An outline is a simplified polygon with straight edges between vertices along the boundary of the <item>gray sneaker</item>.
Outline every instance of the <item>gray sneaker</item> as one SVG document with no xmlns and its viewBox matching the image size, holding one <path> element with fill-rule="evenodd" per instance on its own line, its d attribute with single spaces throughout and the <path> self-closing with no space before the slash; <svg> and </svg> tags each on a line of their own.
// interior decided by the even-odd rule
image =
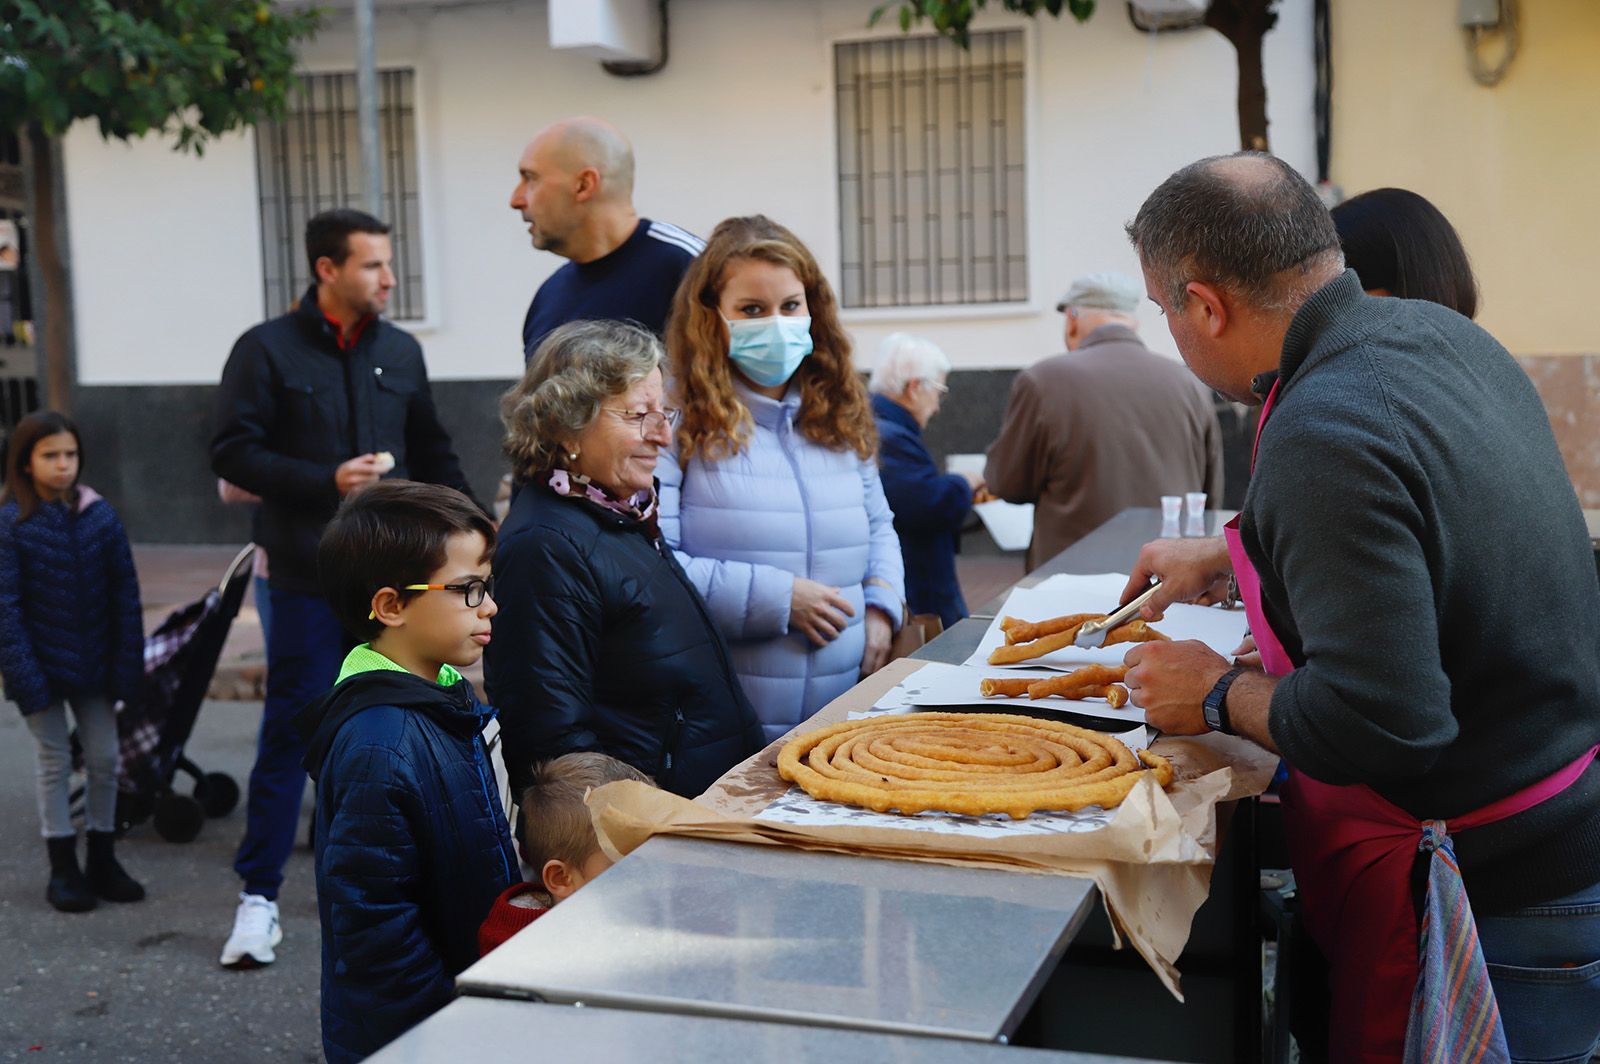
<svg viewBox="0 0 1600 1064">
<path fill-rule="evenodd" d="M 223 948 L 220 959 L 221 966 L 238 970 L 253 969 L 273 963 L 275 959 L 274 947 L 281 942 L 283 936 L 276 903 L 260 895 L 241 893 L 232 931 Z"/>
</svg>

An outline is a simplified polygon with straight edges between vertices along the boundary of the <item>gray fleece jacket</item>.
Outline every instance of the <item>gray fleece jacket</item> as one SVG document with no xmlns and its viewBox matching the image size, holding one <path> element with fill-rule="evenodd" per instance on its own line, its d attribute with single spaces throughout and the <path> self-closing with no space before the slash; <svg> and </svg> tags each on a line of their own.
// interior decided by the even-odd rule
<svg viewBox="0 0 1600 1064">
<path fill-rule="evenodd" d="M 1542 780 L 1600 741 L 1600 589 L 1585 522 L 1541 402 L 1525 373 L 1498 342 L 1466 318 L 1429 302 L 1365 296 L 1353 271 L 1314 294 L 1290 324 L 1278 373 L 1281 389 L 1263 432 L 1241 522 L 1243 545 L 1261 575 L 1264 609 L 1298 670 L 1277 685 L 1269 727 L 1287 762 L 1313 777 L 1334 784 L 1364 783 L 1417 817 L 1450 819 Z M 1563 794 L 1507 821 L 1454 835 L 1456 850 L 1475 909 L 1492 913 L 1558 897 L 1600 880 L 1600 764 Z"/>
</svg>

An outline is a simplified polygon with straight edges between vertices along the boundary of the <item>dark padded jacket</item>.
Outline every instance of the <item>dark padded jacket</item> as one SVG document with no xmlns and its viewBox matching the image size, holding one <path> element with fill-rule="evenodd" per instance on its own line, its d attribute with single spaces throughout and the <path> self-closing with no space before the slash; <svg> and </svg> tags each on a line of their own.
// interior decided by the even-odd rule
<svg viewBox="0 0 1600 1064">
<path fill-rule="evenodd" d="M 332 326 L 319 309 L 314 286 L 293 312 L 253 327 L 237 340 L 223 372 L 212 449 L 212 468 L 217 475 L 263 499 L 255 518 L 255 541 L 268 552 L 272 586 L 305 594 L 321 594 L 316 575 L 316 545 L 341 500 L 333 481 L 339 464 L 366 453 L 390 452 L 396 461 L 391 477 L 446 485 L 471 494 L 451 442 L 436 413 L 420 346 L 413 337 L 380 318 L 369 321 L 349 351 L 340 351 Z"/>
<path fill-rule="evenodd" d="M 1427 302 L 1366 296 L 1349 270 L 1313 296 L 1293 318 L 1283 347 L 1277 400 L 1262 433 L 1241 519 L 1241 539 L 1261 579 L 1263 609 L 1297 669 L 1277 685 L 1271 703 L 1270 732 L 1287 762 L 1332 785 L 1363 783 L 1419 818 L 1457 818 L 1547 777 L 1600 741 L 1600 590 L 1583 517 L 1540 398 L 1522 368 L 1488 333 L 1455 312 Z M 1570 893 L 1600 880 L 1600 762 L 1567 790 L 1524 813 L 1451 836 L 1475 911 L 1500 912 Z"/>
<path fill-rule="evenodd" d="M 306 768 L 316 783 L 315 867 L 322 938 L 321 1010 L 324 1051 L 330 1064 L 362 1060 L 452 999 L 455 976 L 478 959 L 477 932 L 497 896 L 520 877 L 481 732 L 494 713 L 475 700 L 470 683 L 450 673 L 448 688 L 389 667 L 350 675 L 297 716 L 296 725 L 307 742 Z M 353 650 L 344 670 L 348 674 L 360 654 L 381 658 L 364 645 Z"/>
<path fill-rule="evenodd" d="M 973 490 L 967 479 L 957 474 L 942 474 L 923 441 L 922 430 L 910 412 L 886 396 L 874 394 L 871 401 L 880 437 L 879 467 L 885 495 L 894 514 L 894 527 L 899 536 L 904 565 L 907 604 L 913 614 L 936 613 L 948 628 L 969 614 L 958 581 L 955 561 L 961 528 L 973 506 Z"/>
<path fill-rule="evenodd" d="M 28 520 L 18 523 L 19 505 L 13 500 L 0 507 L 0 673 L 7 695 L 27 715 L 41 711 L 66 696 L 90 694 L 131 701 L 138 693 L 143 673 L 143 626 L 138 581 L 126 533 L 111 505 L 82 485 L 71 502 L 40 503 Z"/>
<path fill-rule="evenodd" d="M 597 750 L 629 763 L 675 793 L 693 797 L 762 745 L 761 729 L 731 666 L 726 645 L 678 563 L 650 526 L 582 500 L 560 497 L 541 483 L 521 489 L 503 525 L 493 565 L 498 612 L 485 661 L 485 685 L 499 708 L 506 761 L 514 795 L 526 788 L 533 762 L 576 751 Z"/>
</svg>

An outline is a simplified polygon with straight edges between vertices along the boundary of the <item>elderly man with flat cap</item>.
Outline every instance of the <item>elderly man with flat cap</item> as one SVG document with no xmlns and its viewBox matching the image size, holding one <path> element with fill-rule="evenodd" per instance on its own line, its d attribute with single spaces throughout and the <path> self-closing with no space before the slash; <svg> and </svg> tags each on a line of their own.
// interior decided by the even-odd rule
<svg viewBox="0 0 1600 1064">
<path fill-rule="evenodd" d="M 526 147 L 518 164 L 519 177 L 509 204 L 527 223 L 533 246 L 568 259 L 538 288 L 525 318 L 522 337 L 526 359 L 557 326 L 576 320 L 631 320 L 661 336 L 677 286 L 692 259 L 705 247 L 702 239 L 676 226 L 640 217 L 633 206 L 634 158 L 630 144 L 615 127 L 596 117 L 575 117 L 546 126 Z"/>
<path fill-rule="evenodd" d="M 1026 559 L 1031 571 L 1126 507 L 1157 505 L 1160 496 L 1203 490 L 1219 501 L 1223 487 L 1221 432 L 1210 396 L 1178 362 L 1151 352 L 1138 338 L 1135 311 L 1143 295 L 1141 285 L 1126 275 L 1107 271 L 1078 278 L 1056 308 L 1066 315 L 1065 342 L 1069 353 L 1043 359 L 1016 375 L 999 437 L 989 449 L 984 479 L 990 492 L 1013 503 L 1035 503 L 1034 532 Z"/>
</svg>

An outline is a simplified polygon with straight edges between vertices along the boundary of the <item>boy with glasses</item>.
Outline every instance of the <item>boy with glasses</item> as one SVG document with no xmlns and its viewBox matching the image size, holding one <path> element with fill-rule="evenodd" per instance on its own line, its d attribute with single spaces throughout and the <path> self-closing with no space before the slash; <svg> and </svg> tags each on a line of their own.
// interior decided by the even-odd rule
<svg viewBox="0 0 1600 1064">
<path fill-rule="evenodd" d="M 321 539 L 318 560 L 326 597 L 340 621 L 361 643 L 346 656 L 335 688 L 295 718 L 308 750 L 305 766 L 316 784 L 316 879 L 322 935 L 322 1034 L 329 1064 L 363 1059 L 453 998 L 455 976 L 478 957 L 476 933 L 497 896 L 521 877 L 481 733 L 492 717 L 456 669 L 476 663 L 488 643 L 495 607 L 489 575 L 496 530 L 474 503 L 452 488 L 385 480 L 347 499 Z"/>
</svg>

